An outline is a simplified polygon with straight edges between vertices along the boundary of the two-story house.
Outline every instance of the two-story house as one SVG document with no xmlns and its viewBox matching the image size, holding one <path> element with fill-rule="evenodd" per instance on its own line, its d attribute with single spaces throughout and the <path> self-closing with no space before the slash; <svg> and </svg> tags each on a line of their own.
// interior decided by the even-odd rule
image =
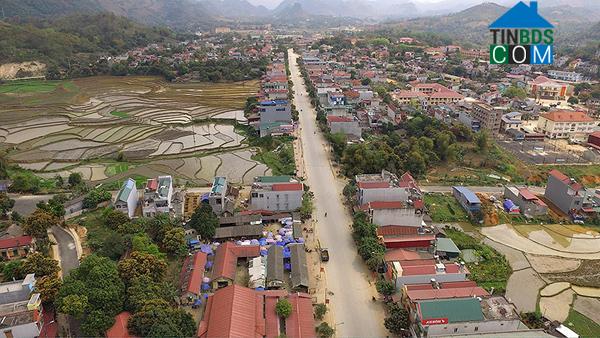
<svg viewBox="0 0 600 338">
<path fill-rule="evenodd" d="M 120 211 L 127 215 L 130 218 L 134 218 L 139 199 L 138 193 L 136 187 L 136 183 L 132 178 L 128 178 L 123 184 L 117 195 L 113 204 L 116 210 Z"/>
<path fill-rule="evenodd" d="M 143 197 L 142 212 L 144 217 L 153 217 L 159 213 L 170 213 L 172 200 L 173 191 L 172 176 L 159 176 L 159 177 L 147 180 L 146 186 L 143 193 Z"/>
</svg>

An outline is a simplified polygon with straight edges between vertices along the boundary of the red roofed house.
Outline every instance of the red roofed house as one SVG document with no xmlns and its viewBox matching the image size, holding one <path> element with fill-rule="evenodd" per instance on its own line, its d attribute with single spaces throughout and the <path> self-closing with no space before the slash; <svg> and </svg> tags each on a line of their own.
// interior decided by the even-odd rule
<svg viewBox="0 0 600 338">
<path fill-rule="evenodd" d="M 570 178 L 558 170 L 554 169 L 549 172 L 549 176 L 544 196 L 548 200 L 563 212 L 568 215 L 576 214 L 580 211 L 586 212 L 593 212 L 591 194 L 581 184 Z"/>
<path fill-rule="evenodd" d="M 482 297 L 489 297 L 490 295 L 486 290 L 478 286 L 475 282 L 471 281 L 448 282 L 442 283 L 437 281 L 424 284 L 404 284 L 403 291 L 404 298 L 410 302 L 421 300 L 423 300 L 457 298 Z"/>
<path fill-rule="evenodd" d="M 548 213 L 548 207 L 542 200 L 525 188 L 519 188 L 515 186 L 505 186 L 504 197 L 509 199 L 520 208 L 521 213 L 527 217 L 534 217 L 544 215 Z"/>
<path fill-rule="evenodd" d="M 404 90 L 396 91 L 391 95 L 401 104 L 406 104 L 415 99 L 421 101 L 424 106 L 438 104 L 445 104 L 458 102 L 464 99 L 462 95 L 446 87 L 436 83 L 420 83 L 413 85 L 410 91 Z"/>
<path fill-rule="evenodd" d="M 212 277 L 213 289 L 222 288 L 233 284 L 236 275 L 236 271 L 239 259 L 246 259 L 260 256 L 260 246 L 256 245 L 237 245 L 233 242 L 225 242 L 218 247 L 216 251 L 212 269 Z"/>
<path fill-rule="evenodd" d="M 562 110 L 560 111 L 554 111 L 543 114 L 541 114 L 537 123 L 536 130 L 549 138 L 553 138 L 575 139 L 583 141 L 587 140 L 588 135 L 598 130 L 598 121 L 592 118 L 582 111 L 568 111 Z"/>
<path fill-rule="evenodd" d="M 387 249 L 408 248 L 428 250 L 435 244 L 435 235 L 432 231 L 426 232 L 424 228 L 420 228 L 411 226 L 391 225 L 377 227 L 377 236 Z"/>
<path fill-rule="evenodd" d="M 115 322 L 113 326 L 106 331 L 106 338 L 135 338 L 135 336 L 129 334 L 127 327 L 128 320 L 132 315 L 128 312 L 124 311 L 119 314 L 115 317 Z"/>
<path fill-rule="evenodd" d="M 360 126 L 358 121 L 352 118 L 344 116 L 328 115 L 327 118 L 327 124 L 330 129 L 330 133 L 342 133 L 346 135 L 354 136 L 356 138 L 360 138 L 362 135 L 362 130 Z"/>
<path fill-rule="evenodd" d="M 355 180 L 358 188 L 357 195 L 357 202 L 360 205 L 375 201 L 400 201 L 405 203 L 409 200 L 414 200 L 421 199 L 422 194 L 417 183 L 411 175 L 407 172 L 402 175 L 400 179 L 395 175 L 383 169 L 381 174 L 370 174 L 356 175 Z M 391 222 L 387 224 L 399 224 L 396 222 Z"/>
<path fill-rule="evenodd" d="M 180 274 L 180 295 L 182 303 L 190 303 L 199 298 L 201 294 L 201 286 L 207 260 L 207 254 L 203 252 L 197 252 L 192 255 L 185 258 Z"/>
<path fill-rule="evenodd" d="M 232 285 L 216 291 L 213 295 L 209 296 L 204 315 L 198 329 L 197 336 L 205 338 L 240 337 L 276 337 L 280 336 L 295 337 L 315 337 L 315 324 L 313 316 L 312 301 L 308 294 L 300 293 L 289 294 L 280 290 L 258 291 L 237 285 Z M 285 326 L 281 324 L 274 308 L 279 298 L 285 298 L 292 304 L 292 312 L 285 322 Z"/>
<path fill-rule="evenodd" d="M 276 182 L 256 181 L 253 183 L 250 197 L 250 204 L 249 208 L 252 210 L 258 210 L 281 211 L 285 212 L 294 211 L 300 208 L 302 203 L 302 199 L 304 191 L 304 185 L 296 180 L 288 180 L 284 182 Z"/>
<path fill-rule="evenodd" d="M 8 260 L 22 258 L 28 255 L 33 249 L 33 238 L 30 236 L 21 236 L 17 237 L 0 239 L 0 255 L 4 260 Z"/>
</svg>

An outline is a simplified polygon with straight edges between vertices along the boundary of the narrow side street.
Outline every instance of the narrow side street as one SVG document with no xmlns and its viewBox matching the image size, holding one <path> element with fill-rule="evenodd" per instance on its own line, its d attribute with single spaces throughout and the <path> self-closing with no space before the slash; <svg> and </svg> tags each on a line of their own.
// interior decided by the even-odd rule
<svg viewBox="0 0 600 338">
<path fill-rule="evenodd" d="M 331 260 L 325 264 L 329 290 L 332 294 L 330 298 L 335 316 L 335 323 L 329 323 L 336 330 L 337 337 L 372 337 L 389 335 L 383 325 L 384 317 L 384 308 L 382 304 L 373 302 L 372 297 L 377 295 L 371 274 L 358 254 L 350 232 L 351 216 L 342 201 L 342 192 L 344 181 L 336 177 L 331 166 L 325 140 L 316 125 L 316 112 L 312 107 L 296 59 L 299 56 L 290 49 L 288 53 L 292 80 L 294 85 L 294 102 L 300 114 L 300 121 L 303 155 L 307 183 L 315 195 L 313 217 L 316 222 L 317 231 L 322 247 L 329 248 Z"/>
</svg>

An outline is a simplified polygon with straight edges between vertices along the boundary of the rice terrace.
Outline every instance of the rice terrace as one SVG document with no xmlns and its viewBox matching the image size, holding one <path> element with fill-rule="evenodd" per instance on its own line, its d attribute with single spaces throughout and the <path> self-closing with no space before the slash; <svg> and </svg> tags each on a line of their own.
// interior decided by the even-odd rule
<svg viewBox="0 0 600 338">
<path fill-rule="evenodd" d="M 234 183 L 248 183 L 257 175 L 271 174 L 268 167 L 251 159 L 255 151 L 245 143 L 245 137 L 236 131 L 235 123 L 246 123 L 243 108 L 247 97 L 256 93 L 258 88 L 257 81 L 215 84 L 211 83 L 170 84 L 157 77 L 106 77 L 84 78 L 66 81 L 24 81 L 0 85 L 0 146 L 8 151 L 8 160 L 45 178 L 67 176 L 73 172 L 80 172 L 84 179 L 97 183 L 110 183 L 131 175 L 148 177 L 175 172 L 176 179 L 196 185 L 208 184 L 215 175 L 225 175 Z"/>
</svg>

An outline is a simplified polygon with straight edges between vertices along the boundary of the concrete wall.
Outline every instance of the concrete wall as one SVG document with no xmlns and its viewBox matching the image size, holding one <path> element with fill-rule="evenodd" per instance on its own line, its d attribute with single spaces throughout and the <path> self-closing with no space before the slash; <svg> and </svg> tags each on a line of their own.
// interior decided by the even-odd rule
<svg viewBox="0 0 600 338">
<path fill-rule="evenodd" d="M 331 122 L 330 125 L 331 133 L 343 133 L 349 135 L 353 135 L 359 137 L 361 137 L 362 133 L 357 121 L 352 121 L 354 122 Z"/>
<path fill-rule="evenodd" d="M 5 334 L 8 332 L 12 332 L 12 337 L 17 338 L 33 338 L 39 336 L 40 330 L 35 322 L 25 324 L 16 326 L 8 327 L 0 329 L 0 338 L 5 338 L 9 337 Z"/>
<path fill-rule="evenodd" d="M 414 212 L 417 210 L 410 208 L 405 209 L 381 209 L 373 210 L 372 215 L 372 222 L 378 226 L 393 225 L 398 225 L 413 226 L 417 227 L 422 225 L 423 219 L 423 214 Z"/>
<path fill-rule="evenodd" d="M 252 196 L 255 192 L 251 193 L 250 209 L 253 210 L 288 211 L 293 211 L 298 209 L 301 207 L 302 201 L 303 190 L 293 191 L 256 191 L 257 197 Z"/>
<path fill-rule="evenodd" d="M 468 322 L 452 323 L 436 325 L 431 325 L 427 327 L 427 337 L 444 336 L 454 334 L 470 334 L 515 331 L 519 329 L 520 321 L 515 319 L 511 320 L 494 320 L 475 322 Z M 523 337 L 527 336 L 525 333 Z"/>
<path fill-rule="evenodd" d="M 401 201 L 403 202 L 407 200 L 409 196 L 409 192 L 407 188 L 393 187 L 388 188 L 362 189 L 358 189 L 358 202 L 360 205 L 375 201 Z"/>
<path fill-rule="evenodd" d="M 581 208 L 583 198 L 580 196 L 569 195 L 567 192 L 571 189 L 564 183 L 558 179 L 553 176 L 549 176 L 544 196 L 549 200 L 562 211 L 567 214 L 568 214 L 571 209 L 577 209 Z"/>
</svg>

